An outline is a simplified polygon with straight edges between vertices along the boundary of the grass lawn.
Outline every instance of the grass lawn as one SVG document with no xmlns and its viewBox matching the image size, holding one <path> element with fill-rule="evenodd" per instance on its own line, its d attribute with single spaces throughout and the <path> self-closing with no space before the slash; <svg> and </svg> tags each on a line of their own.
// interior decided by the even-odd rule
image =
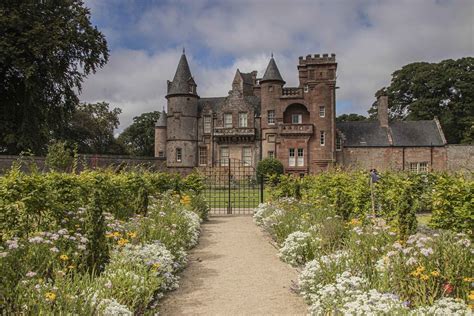
<svg viewBox="0 0 474 316">
<path fill-rule="evenodd" d="M 260 202 L 260 190 L 257 188 L 253 189 L 249 188 L 243 189 L 230 189 L 230 201 L 233 208 L 253 208 L 257 207 Z M 203 191 L 203 193 L 209 203 L 211 208 L 216 208 L 227 207 L 229 199 L 229 191 L 225 189 L 207 189 Z M 264 202 L 266 197 L 269 194 L 264 191 Z"/>
<path fill-rule="evenodd" d="M 419 213 L 421 214 L 417 214 L 417 219 L 419 224 L 422 225 L 427 226 L 431 218 L 431 213 Z"/>
</svg>

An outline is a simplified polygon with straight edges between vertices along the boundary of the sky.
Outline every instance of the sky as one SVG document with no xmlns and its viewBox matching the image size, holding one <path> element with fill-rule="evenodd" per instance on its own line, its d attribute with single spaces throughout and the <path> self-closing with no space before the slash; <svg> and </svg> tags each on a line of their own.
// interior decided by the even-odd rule
<svg viewBox="0 0 474 316">
<path fill-rule="evenodd" d="M 166 81 L 173 78 L 179 58 L 184 46 L 192 73 L 198 86 L 197 91 L 201 97 L 228 95 L 236 68 L 243 72 L 258 71 L 258 76 L 262 77 L 272 53 L 288 88 L 298 85 L 297 70 L 298 57 L 310 54 L 335 53 L 338 64 L 337 77 L 337 114 L 352 113 L 367 115 L 367 111 L 375 99 L 374 95 L 377 90 L 390 84 L 391 74 L 406 64 L 421 61 L 434 62 L 474 55 L 474 0 L 255 0 L 251 1 L 239 0 L 186 0 L 85 0 L 85 5 L 91 9 L 91 20 L 106 37 L 110 51 L 109 61 L 106 66 L 86 79 L 80 98 L 83 102 L 105 101 L 122 109 L 119 132 L 131 124 L 133 118 L 145 112 L 166 109 Z"/>
</svg>

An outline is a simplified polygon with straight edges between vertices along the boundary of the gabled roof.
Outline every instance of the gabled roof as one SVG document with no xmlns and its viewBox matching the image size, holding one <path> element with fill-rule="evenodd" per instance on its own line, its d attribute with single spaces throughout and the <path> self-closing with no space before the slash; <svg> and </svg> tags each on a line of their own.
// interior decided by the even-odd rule
<svg viewBox="0 0 474 316">
<path fill-rule="evenodd" d="M 389 122 L 389 128 L 381 127 L 379 121 L 366 121 L 344 122 L 337 122 L 336 127 L 343 134 L 344 142 L 344 146 L 349 147 L 375 147 L 388 146 L 403 147 L 426 146 L 444 146 L 445 144 L 443 137 L 435 121 L 433 120 L 424 120 L 422 121 L 401 121 Z"/>
<path fill-rule="evenodd" d="M 273 57 L 272 57 L 267 67 L 263 77 L 260 81 L 260 82 L 269 81 L 279 81 L 285 83 L 280 73 L 275 61 Z"/>
<path fill-rule="evenodd" d="M 175 75 L 173 79 L 169 84 L 168 89 L 168 95 L 177 94 L 196 94 L 194 93 L 190 93 L 190 85 L 196 85 L 191 73 L 184 51 L 179 61 Z"/>
</svg>

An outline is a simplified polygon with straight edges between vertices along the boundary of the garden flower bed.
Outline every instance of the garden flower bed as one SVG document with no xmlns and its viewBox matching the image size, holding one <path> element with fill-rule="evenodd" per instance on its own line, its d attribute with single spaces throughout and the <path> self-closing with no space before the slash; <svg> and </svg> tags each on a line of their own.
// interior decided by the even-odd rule
<svg viewBox="0 0 474 316">
<path fill-rule="evenodd" d="M 427 234 L 416 233 L 401 239 L 397 225 L 382 218 L 369 215 L 356 217 L 352 215 L 345 219 L 338 213 L 336 208 L 325 200 L 309 202 L 309 199 L 281 198 L 261 205 L 255 210 L 254 221 L 269 233 L 280 247 L 279 256 L 284 261 L 300 270 L 298 283 L 300 293 L 309 305 L 309 312 L 313 315 L 341 314 L 348 315 L 471 315 L 474 302 L 474 248 L 468 235 L 449 231 L 433 231 Z"/>
<path fill-rule="evenodd" d="M 157 180 L 161 176 L 150 174 L 104 174 L 96 172 L 92 175 L 46 174 L 43 180 L 34 179 L 35 187 L 31 191 L 46 187 L 43 191 L 53 200 L 56 190 L 52 190 L 57 179 L 81 183 L 83 178 L 109 177 L 109 181 L 97 182 L 90 186 L 90 196 L 71 197 L 68 203 L 73 204 L 80 199 L 86 206 L 61 212 L 61 217 L 51 213 L 53 209 L 61 209 L 57 205 L 53 207 L 39 203 L 34 204 L 41 207 L 45 221 L 40 221 L 41 217 L 31 214 L 32 221 L 29 226 L 14 225 L 14 211 L 20 217 L 29 215 L 22 212 L 26 209 L 24 200 L 12 201 L 11 196 L 3 199 L 0 205 L 3 216 L 8 215 L 9 226 L 2 230 L 2 239 L 0 245 L 0 268 L 2 272 L 0 288 L 0 311 L 7 314 L 34 314 L 127 315 L 156 313 L 158 300 L 167 292 L 178 287 L 178 272 L 185 267 L 187 251 L 198 242 L 201 219 L 207 214 L 207 205 L 196 190 L 172 190 L 156 187 L 153 192 L 150 178 Z M 137 200 L 136 192 L 116 185 L 124 193 L 115 197 L 125 208 L 114 213 L 103 210 L 111 210 L 102 202 L 110 199 L 102 193 L 109 191 L 114 182 L 127 182 L 131 177 L 151 186 L 142 188 L 153 194 L 146 197 L 146 206 L 134 204 Z M 0 178 L 0 194 L 13 190 L 19 181 L 32 183 L 33 175 L 17 174 L 18 178 L 10 175 Z M 25 186 L 18 186 L 17 190 L 27 190 Z M 178 186 L 185 188 L 185 180 Z"/>
</svg>

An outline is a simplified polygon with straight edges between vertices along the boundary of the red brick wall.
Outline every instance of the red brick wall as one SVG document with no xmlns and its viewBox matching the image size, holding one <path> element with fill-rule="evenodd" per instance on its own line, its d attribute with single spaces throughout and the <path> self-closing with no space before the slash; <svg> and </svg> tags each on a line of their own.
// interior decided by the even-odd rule
<svg viewBox="0 0 474 316">
<path fill-rule="evenodd" d="M 343 148 L 343 150 L 337 153 L 337 164 L 349 168 L 355 168 L 370 169 L 375 168 L 380 171 L 389 170 L 408 170 L 410 163 L 421 162 L 427 162 L 430 170 L 441 171 L 446 170 L 446 147 L 440 147 L 369 147 L 365 148 L 359 147 Z"/>
</svg>

